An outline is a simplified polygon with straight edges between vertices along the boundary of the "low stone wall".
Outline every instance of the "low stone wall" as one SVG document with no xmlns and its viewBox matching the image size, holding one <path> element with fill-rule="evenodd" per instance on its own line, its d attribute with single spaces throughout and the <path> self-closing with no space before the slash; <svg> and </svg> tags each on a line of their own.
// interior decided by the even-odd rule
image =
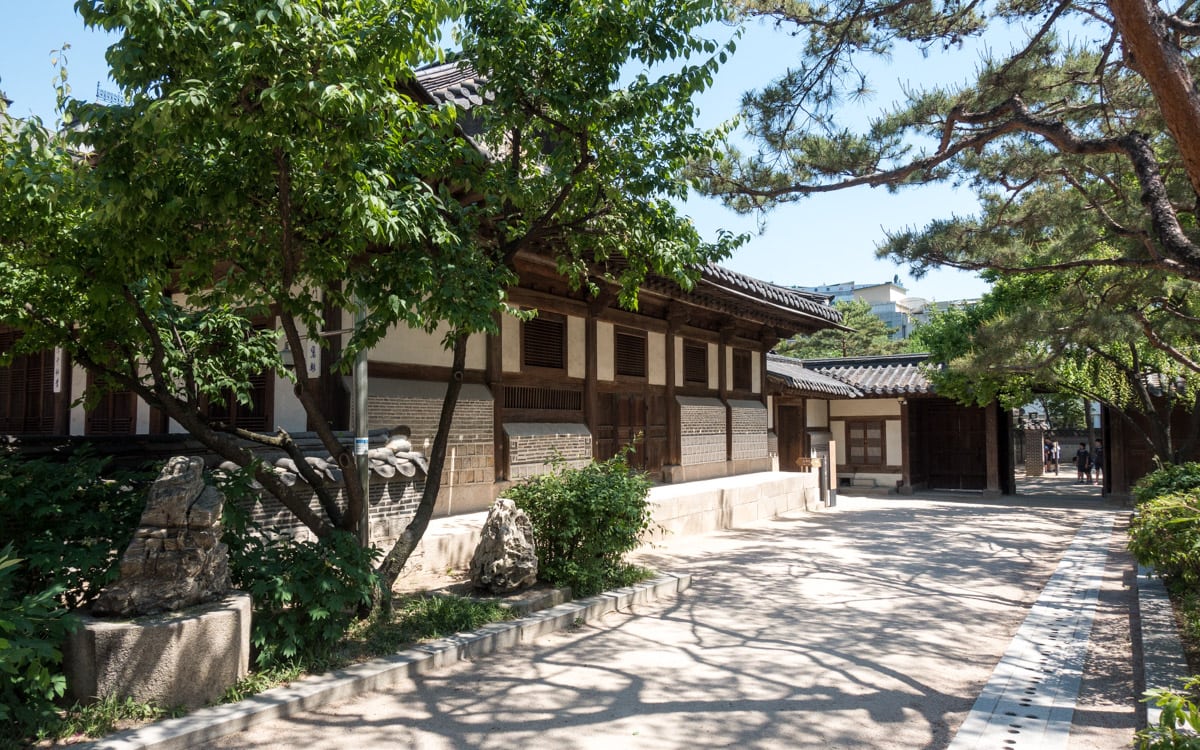
<svg viewBox="0 0 1200 750">
<path fill-rule="evenodd" d="M 772 517 L 788 511 L 821 509 L 825 505 L 818 500 L 818 473 L 764 472 L 755 474 L 709 480 L 676 485 L 659 485 L 652 488 L 649 497 L 655 523 L 662 528 L 646 543 L 652 545 L 675 538 L 706 533 Z M 473 513 L 433 522 L 401 577 L 401 582 L 412 586 L 448 570 L 465 570 L 477 543 L 486 513 Z"/>
</svg>

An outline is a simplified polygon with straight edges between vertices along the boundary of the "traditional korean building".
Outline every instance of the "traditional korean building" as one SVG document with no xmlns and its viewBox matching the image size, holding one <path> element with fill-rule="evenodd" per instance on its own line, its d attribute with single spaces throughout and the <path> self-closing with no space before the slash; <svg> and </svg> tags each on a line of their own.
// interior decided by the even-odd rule
<svg viewBox="0 0 1200 750">
<path fill-rule="evenodd" d="M 780 470 L 797 470 L 797 457 L 833 456 L 841 486 L 890 488 L 907 494 L 917 489 L 961 490 L 1011 494 L 1015 491 L 1008 441 L 1009 420 L 996 403 L 985 407 L 968 407 L 936 394 L 920 368 L 930 355 L 905 354 L 873 357 L 804 360 L 768 355 L 768 373 L 773 425 L 778 437 Z"/>
</svg>

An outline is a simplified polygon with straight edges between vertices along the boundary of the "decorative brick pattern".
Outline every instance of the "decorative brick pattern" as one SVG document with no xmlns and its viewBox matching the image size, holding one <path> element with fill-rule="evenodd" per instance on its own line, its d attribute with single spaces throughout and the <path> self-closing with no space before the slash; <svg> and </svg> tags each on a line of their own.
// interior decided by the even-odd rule
<svg viewBox="0 0 1200 750">
<path fill-rule="evenodd" d="M 1025 470 L 1026 477 L 1043 476 L 1044 471 L 1045 451 L 1044 447 L 1045 431 L 1038 429 L 1025 429 L 1023 442 L 1024 452 L 1023 458 Z"/>
<path fill-rule="evenodd" d="M 730 407 L 732 414 L 732 445 L 733 459 L 738 460 L 768 457 L 767 411 L 761 403 L 749 401 L 730 401 Z"/>
<path fill-rule="evenodd" d="M 415 513 L 424 489 L 424 480 L 420 478 L 410 479 L 398 477 L 385 483 L 373 475 L 370 488 L 371 538 L 375 545 L 389 545 L 398 537 L 399 533 Z M 303 539 L 313 539 L 312 533 L 305 527 L 276 498 L 262 491 L 254 498 L 242 503 L 242 507 L 249 512 L 254 520 L 269 529 Z M 323 517 L 324 513 L 314 493 L 309 492 L 309 507 Z M 337 496 L 337 504 L 344 510 L 346 506 L 345 497 L 340 490 Z"/>
<path fill-rule="evenodd" d="M 681 462 L 685 466 L 705 463 L 724 462 L 726 458 L 725 406 L 719 401 L 714 399 L 679 397 L 680 406 Z"/>
<path fill-rule="evenodd" d="M 518 480 L 544 473 L 551 468 L 551 462 L 558 458 L 562 459 L 568 467 L 577 468 L 588 465 L 593 457 L 593 438 L 584 425 L 537 423 L 533 424 L 507 424 L 504 428 L 508 439 L 509 479 Z"/>
<path fill-rule="evenodd" d="M 462 399 L 456 405 L 442 479 L 442 488 L 457 487 L 472 484 L 492 484 L 495 480 L 493 421 L 493 404 L 490 400 Z M 398 425 L 406 425 L 412 430 L 411 441 L 415 450 L 427 453 L 435 435 L 442 405 L 441 398 L 390 396 L 377 397 L 373 396 L 368 399 L 368 420 L 370 429 L 388 428 Z"/>
</svg>

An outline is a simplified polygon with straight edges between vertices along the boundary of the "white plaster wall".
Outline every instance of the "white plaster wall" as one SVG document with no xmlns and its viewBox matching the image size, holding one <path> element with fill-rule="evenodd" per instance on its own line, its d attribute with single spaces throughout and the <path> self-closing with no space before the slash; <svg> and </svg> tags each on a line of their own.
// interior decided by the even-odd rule
<svg viewBox="0 0 1200 750">
<path fill-rule="evenodd" d="M 87 380 L 86 370 L 79 366 L 72 366 L 70 373 L 70 399 L 72 404 L 69 414 L 69 435 L 83 435 L 86 429 L 85 422 L 86 415 L 83 405 L 78 403 L 83 395 Z"/>
<path fill-rule="evenodd" d="M 761 353 L 757 352 L 752 352 L 752 366 L 751 370 L 752 384 L 752 392 L 757 394 L 761 393 L 762 377 L 762 369 L 763 357 Z"/>
<path fill-rule="evenodd" d="M 902 443 L 901 422 L 898 420 L 887 420 L 885 424 L 885 461 L 888 466 L 897 466 L 901 465 L 902 459 Z"/>
<path fill-rule="evenodd" d="M 511 315 L 505 314 L 501 318 L 502 356 L 501 356 L 503 372 L 520 372 L 521 357 L 520 321 Z"/>
<path fill-rule="evenodd" d="M 766 399 L 767 409 L 767 430 L 774 430 L 775 426 L 773 416 L 774 418 L 774 396 L 768 395 Z"/>
<path fill-rule="evenodd" d="M 709 343 L 707 357 L 708 371 L 708 388 L 716 390 L 719 386 L 719 346 L 714 343 Z"/>
<path fill-rule="evenodd" d="M 294 394 L 294 386 L 291 381 L 276 375 L 274 380 L 273 393 L 273 418 L 274 424 L 269 427 L 279 426 L 290 432 L 301 432 L 307 430 L 307 416 L 301 404 Z"/>
<path fill-rule="evenodd" d="M 597 324 L 597 379 L 603 381 L 613 381 L 615 377 L 614 352 L 615 342 L 613 324 L 600 320 Z"/>
<path fill-rule="evenodd" d="M 896 399 L 890 398 L 876 399 L 834 400 L 830 402 L 829 417 L 861 417 L 884 416 L 900 416 L 900 404 Z"/>
<path fill-rule="evenodd" d="M 388 331 L 384 338 L 370 351 L 369 358 L 374 361 L 401 364 L 449 367 L 452 363 L 452 353 L 441 346 L 447 329 L 441 325 L 431 334 L 404 326 L 397 326 Z M 466 364 L 467 369 L 484 369 L 486 362 L 485 336 L 481 334 L 471 335 L 468 341 Z"/>
<path fill-rule="evenodd" d="M 674 377 L 676 387 L 682 387 L 684 383 L 683 378 L 683 340 L 677 336 L 674 340 L 674 347 L 675 351 L 674 358 Z"/>
<path fill-rule="evenodd" d="M 567 376 L 574 378 L 583 378 L 586 374 L 586 321 L 582 318 L 574 316 L 567 316 Z M 611 358 L 612 346 L 610 345 L 607 349 L 601 348 L 601 352 L 608 351 Z"/>
<path fill-rule="evenodd" d="M 836 441 L 836 458 L 837 464 L 846 464 L 845 431 L 845 423 L 840 421 L 830 423 L 830 428 L 832 435 L 832 440 Z"/>
<path fill-rule="evenodd" d="M 663 333 L 649 332 L 647 336 L 647 353 L 648 381 L 650 385 L 666 385 L 667 380 L 666 365 L 666 337 Z"/>
<path fill-rule="evenodd" d="M 806 399 L 806 425 L 809 427 L 827 428 L 829 423 L 829 401 L 824 399 Z"/>
</svg>

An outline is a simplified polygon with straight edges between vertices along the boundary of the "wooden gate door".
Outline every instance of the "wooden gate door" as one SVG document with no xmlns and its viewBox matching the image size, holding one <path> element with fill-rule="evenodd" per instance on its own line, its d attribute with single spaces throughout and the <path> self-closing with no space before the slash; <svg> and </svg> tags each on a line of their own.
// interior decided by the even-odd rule
<svg viewBox="0 0 1200 750">
<path fill-rule="evenodd" d="M 666 412 L 665 398 L 659 394 L 638 392 L 611 392 L 598 394 L 598 410 L 596 422 L 597 456 L 602 460 L 612 457 L 621 449 L 640 436 L 635 449 L 628 456 L 630 466 L 655 475 L 660 473 L 665 459 L 667 447 Z"/>
<path fill-rule="evenodd" d="M 795 459 L 808 456 L 805 439 L 804 411 L 802 407 L 782 405 L 778 408 L 776 428 L 778 441 L 779 461 L 779 470 L 784 471 L 800 471 Z"/>
<path fill-rule="evenodd" d="M 981 490 L 987 488 L 986 421 L 984 409 L 977 407 L 967 407 L 947 401 L 943 402 L 922 402 L 921 407 L 925 412 L 922 433 L 912 435 L 924 457 L 929 486 L 936 489 L 960 489 Z"/>
</svg>

